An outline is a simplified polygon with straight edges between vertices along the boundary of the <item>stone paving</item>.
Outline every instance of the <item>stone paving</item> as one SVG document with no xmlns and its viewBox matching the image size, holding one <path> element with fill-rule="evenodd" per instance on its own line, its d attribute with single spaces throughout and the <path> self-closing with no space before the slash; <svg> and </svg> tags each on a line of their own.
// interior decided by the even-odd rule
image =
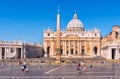
<svg viewBox="0 0 120 79">
<path fill-rule="evenodd" d="M 87 66 L 87 71 L 84 71 L 81 73 L 77 71 L 77 64 L 70 64 L 68 65 L 48 65 L 32 66 L 28 66 L 29 71 L 27 72 L 22 72 L 21 67 L 22 66 L 17 66 L 13 67 L 9 66 L 5 66 L 1 65 L 0 68 L 0 79 L 120 79 L 120 65 L 118 64 L 105 65 L 101 66 L 93 66 L 93 68 L 90 68 L 90 66 Z"/>
</svg>

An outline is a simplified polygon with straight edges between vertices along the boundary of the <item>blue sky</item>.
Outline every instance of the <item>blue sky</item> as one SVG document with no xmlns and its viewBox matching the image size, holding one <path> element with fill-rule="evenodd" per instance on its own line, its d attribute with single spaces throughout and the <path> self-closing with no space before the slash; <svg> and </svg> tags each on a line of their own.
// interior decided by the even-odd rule
<svg viewBox="0 0 120 79">
<path fill-rule="evenodd" d="M 86 29 L 96 28 L 100 29 L 102 37 L 109 33 L 112 29 L 112 26 L 116 25 L 120 25 L 120 4 L 119 6 L 120 1 L 118 0 L 0 0 L 0 40 L 4 40 L 9 41 L 20 39 L 24 41 L 37 43 L 38 41 L 43 42 L 43 35 L 44 29 L 46 29 L 49 27 L 55 30 L 56 30 L 56 23 L 57 7 L 60 6 L 61 22 L 61 28 L 66 30 L 67 24 L 72 18 L 75 11 L 76 10 L 79 19 L 83 22 L 85 30 Z"/>
</svg>

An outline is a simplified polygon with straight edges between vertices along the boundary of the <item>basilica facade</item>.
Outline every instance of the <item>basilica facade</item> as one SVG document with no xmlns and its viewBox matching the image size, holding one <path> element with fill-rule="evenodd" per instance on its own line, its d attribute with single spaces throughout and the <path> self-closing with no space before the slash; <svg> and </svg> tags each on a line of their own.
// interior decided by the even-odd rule
<svg viewBox="0 0 120 79">
<path fill-rule="evenodd" d="M 79 58 L 83 56 L 86 57 L 90 57 L 101 56 L 100 50 L 101 48 L 101 39 L 100 30 L 96 28 L 89 30 L 85 30 L 84 25 L 78 17 L 77 13 L 75 12 L 72 19 L 69 21 L 66 27 L 66 30 L 61 30 L 61 28 L 58 28 L 61 26 L 60 19 L 60 12 L 58 12 L 57 17 L 57 23 L 56 25 L 57 31 L 55 31 L 49 28 L 44 31 L 44 52 L 45 52 L 44 56 L 47 57 L 53 58 L 56 57 L 56 53 L 58 45 L 59 45 L 60 49 L 59 47 L 61 57 L 65 57 L 69 58 L 70 57 L 75 58 Z M 60 44 L 56 41 L 59 40 L 60 40 Z M 58 31 L 60 30 L 60 35 L 56 35 L 59 34 Z"/>
</svg>

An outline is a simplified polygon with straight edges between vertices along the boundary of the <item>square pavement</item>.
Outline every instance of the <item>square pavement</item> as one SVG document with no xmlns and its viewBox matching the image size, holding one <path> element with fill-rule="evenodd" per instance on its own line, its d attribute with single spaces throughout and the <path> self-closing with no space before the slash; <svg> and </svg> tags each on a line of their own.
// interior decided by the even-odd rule
<svg viewBox="0 0 120 79">
<path fill-rule="evenodd" d="M 22 66 L 17 66 L 13 67 L 9 66 L 5 66 L 1 65 L 0 68 L 0 79 L 120 79 L 120 74 L 119 69 L 120 71 L 120 65 L 118 64 L 105 65 L 101 66 L 93 66 L 93 68 L 90 68 L 90 66 L 87 66 L 87 70 L 86 71 L 82 71 L 81 73 L 77 71 L 77 64 L 70 64 L 68 65 L 47 65 L 31 66 L 27 66 L 28 68 L 28 72 L 22 72 L 21 67 Z"/>
</svg>

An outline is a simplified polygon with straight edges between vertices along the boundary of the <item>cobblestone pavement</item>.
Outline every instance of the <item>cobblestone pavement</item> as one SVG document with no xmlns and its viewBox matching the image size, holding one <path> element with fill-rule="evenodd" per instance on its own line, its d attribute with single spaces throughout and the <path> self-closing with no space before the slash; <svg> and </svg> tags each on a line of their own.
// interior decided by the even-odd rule
<svg viewBox="0 0 120 79">
<path fill-rule="evenodd" d="M 120 65 L 118 64 L 114 64 L 102 66 L 93 66 L 93 68 L 91 68 L 88 66 L 87 65 L 87 69 L 86 71 L 82 71 L 82 73 L 78 72 L 77 69 L 77 64 L 72 64 L 70 65 L 58 65 L 60 66 L 54 65 L 48 65 L 32 66 L 28 66 L 28 72 L 22 72 L 21 67 L 22 66 L 17 66 L 13 67 L 9 66 L 2 66 L 1 64 L 0 69 L 0 79 L 120 79 Z"/>
</svg>

